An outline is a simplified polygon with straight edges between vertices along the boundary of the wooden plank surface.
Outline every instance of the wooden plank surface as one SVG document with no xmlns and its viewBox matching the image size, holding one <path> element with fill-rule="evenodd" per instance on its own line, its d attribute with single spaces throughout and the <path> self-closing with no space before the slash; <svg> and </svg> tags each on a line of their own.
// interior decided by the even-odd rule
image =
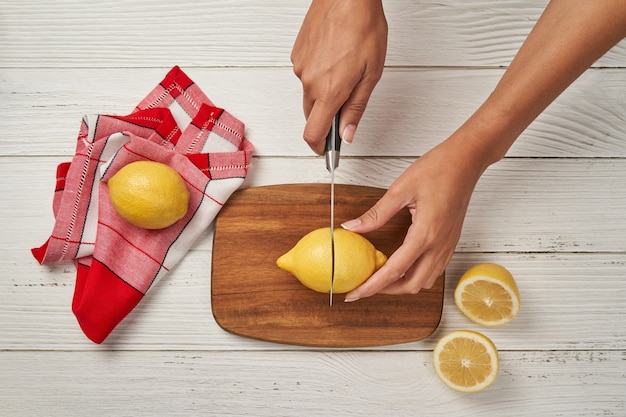
<svg viewBox="0 0 626 417">
<path fill-rule="evenodd" d="M 84 114 L 127 114 L 160 81 L 170 67 L 160 67 L 143 69 L 119 68 L 96 69 L 90 68 L 66 69 L 3 69 L 0 81 L 0 132 L 10 132 L 12 140 L 6 140 L 0 150 L 0 155 L 72 155 L 80 122 Z M 434 68 L 397 69 L 389 68 L 385 72 L 372 97 L 353 143 L 342 147 L 342 155 L 346 157 L 379 156 L 419 156 L 447 137 L 474 111 L 493 89 L 504 69 Z M 586 73 L 552 104 L 524 133 L 508 153 L 509 157 L 625 157 L 626 153 L 622 138 L 626 136 L 626 111 L 623 92 L 626 88 L 626 74 L 620 69 L 595 69 Z M 304 120 L 301 101 L 301 86 L 290 68 L 184 68 L 217 106 L 223 107 L 246 123 L 246 134 L 254 144 L 256 156 L 302 157 L 314 155 L 302 139 Z M 45 134 L 32 134 L 35 125 L 45 127 Z"/>
<path fill-rule="evenodd" d="M 626 183 L 626 159 L 519 159 L 509 158 L 489 168 L 479 182 L 471 200 L 457 252 L 575 252 L 624 253 L 626 249 L 626 189 L 615 185 Z M 48 237 L 53 225 L 51 206 L 55 167 L 64 158 L 24 157 L 3 157 L 3 169 L 0 173 L 0 193 L 5 196 L 5 203 L 0 206 L 0 223 L 6 232 L 0 236 L 0 249 L 16 248 L 15 236 L 19 234 L 25 239 L 24 246 L 41 244 Z M 328 183 L 330 177 L 325 167 L 323 158 L 255 158 L 245 187 L 285 183 Z M 347 158 L 341 160 L 341 167 L 335 174 L 338 183 L 386 188 L 413 160 L 408 158 Z M 21 191 L 24 177 L 29 179 L 29 192 L 25 195 Z M 201 249 L 211 250 L 210 242 L 198 244 Z"/>
<path fill-rule="evenodd" d="M 80 416 L 87 409 L 92 416 L 152 416 L 156 415 L 265 416 L 411 416 L 426 414 L 430 416 L 496 416 L 504 414 L 508 417 L 547 416 L 621 416 L 626 406 L 622 390 L 626 357 L 624 351 L 556 352 L 501 352 L 501 371 L 495 383 L 486 391 L 471 396 L 455 392 L 436 382 L 429 352 L 206 352 L 201 350 L 184 352 L 177 351 L 109 353 L 88 351 L 80 352 L 3 352 L 0 361 L 4 381 L 12 381 L 0 388 L 0 399 L 5 415 L 36 415 L 41 409 L 50 417 Z"/>
<path fill-rule="evenodd" d="M 622 42 L 603 57 L 534 122 L 501 162 L 491 167 L 476 187 L 456 255 L 448 267 L 441 324 L 432 335 L 421 341 L 373 349 L 312 349 L 242 338 L 222 330 L 212 317 L 210 292 L 213 230 L 209 228 L 180 263 L 156 286 L 102 346 L 92 344 L 81 332 L 70 310 L 75 271 L 71 264 L 39 266 L 28 251 L 45 240 L 53 225 L 51 206 L 54 168 L 72 155 L 80 119 L 85 113 L 127 113 L 174 65 L 180 65 L 216 103 L 246 122 L 246 133 L 257 149 L 246 187 L 299 182 L 328 183 L 323 159 L 314 157 L 301 138 L 303 125 L 300 84 L 292 72 L 289 54 L 308 3 L 289 0 L 181 2 L 131 0 L 120 3 L 68 0 L 49 2 L 0 0 L 0 364 L 0 416 L 147 415 L 270 416 L 367 415 L 496 416 L 624 416 L 626 383 L 626 210 L 626 106 L 626 43 Z M 373 95 L 353 145 L 344 147 L 338 180 L 342 183 L 386 188 L 414 159 L 456 130 L 491 91 L 548 0 L 384 1 L 390 32 L 385 72 Z M 492 338 L 500 352 L 502 367 L 496 383 L 485 392 L 470 396 L 458 394 L 440 384 L 432 371 L 431 354 L 435 343 L 447 332 L 464 328 L 480 331 Z M 498 329 L 485 329 L 468 321 L 454 305 L 451 294 L 463 271 L 480 262 L 500 262 L 513 272 L 522 293 L 522 309 L 515 321 Z"/>
<path fill-rule="evenodd" d="M 0 53 L 4 67 L 151 67 L 167 65 L 227 67 L 252 66 L 290 66 L 289 57 L 294 40 L 309 3 L 305 1 L 267 0 L 261 3 L 245 0 L 217 0 L 201 5 L 189 0 L 179 1 L 174 5 L 163 0 L 134 0 L 115 5 L 98 1 L 87 3 L 76 0 L 64 0 L 49 2 L 3 0 L 0 4 L 4 30 L 0 35 Z M 411 2 L 397 0 L 384 2 L 385 10 L 390 29 L 386 66 L 502 66 L 508 64 L 545 7 L 547 0 L 489 0 L 443 1 L 419 0 Z M 624 66 L 626 62 L 626 49 L 621 45 L 599 61 L 597 66 Z"/>
<path fill-rule="evenodd" d="M 496 340 L 499 349 L 519 351 L 622 350 L 626 343 L 626 317 L 624 273 L 626 268 L 623 254 L 597 253 L 456 253 L 448 267 L 442 319 L 437 331 L 423 341 L 375 349 L 388 351 L 401 350 L 430 350 L 441 336 L 452 330 L 466 328 L 483 332 Z M 90 351 L 117 352 L 140 350 L 192 350 L 221 351 L 298 350 L 298 347 L 263 342 L 233 335 L 221 329 L 213 318 L 211 306 L 211 251 L 193 249 L 174 270 L 154 287 L 144 299 L 101 346 L 95 346 L 82 334 L 70 309 L 76 273 L 71 263 L 44 268 L 37 264 L 24 247 L 11 250 L 5 250 L 0 266 L 4 272 L 0 284 L 0 350 Z M 486 329 L 472 323 L 461 314 L 453 303 L 453 291 L 462 273 L 473 265 L 485 262 L 498 262 L 507 267 L 516 278 L 522 298 L 522 310 L 512 323 L 498 329 Z M 626 371 L 624 363 L 618 362 L 615 366 Z M 212 241 L 212 234 L 204 237 L 207 242 Z"/>
</svg>

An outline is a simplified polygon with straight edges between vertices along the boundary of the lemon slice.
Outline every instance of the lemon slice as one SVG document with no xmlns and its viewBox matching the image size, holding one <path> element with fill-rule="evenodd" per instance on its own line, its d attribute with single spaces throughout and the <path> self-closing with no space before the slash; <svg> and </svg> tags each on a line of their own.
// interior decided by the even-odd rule
<svg viewBox="0 0 626 417">
<path fill-rule="evenodd" d="M 514 319 L 520 310 L 520 295 L 514 279 L 510 272 L 502 266 L 497 264 L 488 263 L 477 265 L 467 270 L 460 279 L 454 293 L 454 299 L 457 306 L 466 317 L 478 324 L 486 326 L 497 326 L 505 324 Z"/>
<path fill-rule="evenodd" d="M 471 393 L 482 391 L 493 383 L 497 377 L 499 366 L 499 361 L 497 349 L 491 340 L 483 334 L 467 330 L 458 330 L 448 334 L 439 340 L 433 351 L 433 362 L 435 371 L 439 378 L 449 387 L 460 392 Z"/>
</svg>

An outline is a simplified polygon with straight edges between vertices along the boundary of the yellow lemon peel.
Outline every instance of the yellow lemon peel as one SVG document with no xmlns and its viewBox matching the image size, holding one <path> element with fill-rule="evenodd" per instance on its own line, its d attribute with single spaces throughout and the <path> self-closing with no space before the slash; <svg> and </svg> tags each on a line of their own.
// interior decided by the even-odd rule
<svg viewBox="0 0 626 417">
<path fill-rule="evenodd" d="M 113 207 L 120 216 L 129 223 L 145 229 L 162 229 L 170 226 L 185 216 L 188 210 L 189 192 L 182 178 L 174 169 L 165 164 L 152 161 L 137 161 L 124 166 L 108 180 L 109 195 Z"/>
<path fill-rule="evenodd" d="M 317 292 L 328 293 L 330 289 L 332 262 L 330 228 L 320 228 L 309 233 L 300 239 L 293 248 L 276 260 L 277 266 L 293 274 L 303 285 Z M 333 289 L 333 293 L 346 293 L 359 286 L 386 262 L 387 258 L 385 254 L 377 250 L 371 242 L 361 235 L 347 230 L 338 228 L 334 230 L 335 246 L 335 273 Z"/>
</svg>

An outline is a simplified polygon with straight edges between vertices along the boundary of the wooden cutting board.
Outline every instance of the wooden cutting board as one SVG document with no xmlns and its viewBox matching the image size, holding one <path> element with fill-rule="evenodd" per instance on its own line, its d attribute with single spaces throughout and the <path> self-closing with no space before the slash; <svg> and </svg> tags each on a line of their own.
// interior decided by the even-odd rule
<svg viewBox="0 0 626 417">
<path fill-rule="evenodd" d="M 334 294 L 333 305 L 329 307 L 329 295 L 313 291 L 303 286 L 293 275 L 278 268 L 275 263 L 276 259 L 296 244 L 299 239 L 312 230 L 329 225 L 330 186 L 326 184 L 289 184 L 242 189 L 233 194 L 216 219 L 212 260 L 211 296 L 213 314 L 218 324 L 225 330 L 235 334 L 265 341 L 313 347 L 338 347 L 342 348 L 380 346 L 417 341 L 430 335 L 439 324 L 443 304 L 444 276 L 439 277 L 432 289 L 420 291 L 417 295 L 378 295 L 350 303 L 343 303 L 344 294 Z M 385 189 L 337 184 L 335 191 L 335 215 L 336 225 L 361 215 L 384 194 Z M 402 242 L 411 221 L 408 211 L 404 211 L 379 230 L 365 235 L 377 248 L 389 256 Z"/>
</svg>

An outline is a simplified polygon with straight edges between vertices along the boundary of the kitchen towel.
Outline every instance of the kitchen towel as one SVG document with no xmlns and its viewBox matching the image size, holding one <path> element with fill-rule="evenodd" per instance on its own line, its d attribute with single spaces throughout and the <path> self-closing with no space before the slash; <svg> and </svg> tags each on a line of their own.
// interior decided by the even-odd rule
<svg viewBox="0 0 626 417">
<path fill-rule="evenodd" d="M 55 222 L 52 234 L 42 246 L 31 250 L 41 265 L 72 260 L 77 270 L 72 309 L 85 335 L 96 343 L 101 343 L 141 300 L 148 290 L 182 258 L 199 235 L 206 230 L 230 195 L 240 186 L 247 175 L 254 147 L 244 136 L 244 124 L 225 110 L 215 106 L 191 79 L 178 67 L 173 67 L 157 87 L 127 116 L 105 115 L 89 115 L 84 117 L 78 135 L 75 155 L 71 161 L 59 164 L 56 174 L 56 186 L 52 203 Z M 108 193 L 107 180 L 126 164 L 141 160 L 161 162 L 175 169 L 183 179 L 190 194 L 188 213 L 172 226 L 158 230 L 143 229 L 125 222 L 112 207 Z"/>
</svg>

